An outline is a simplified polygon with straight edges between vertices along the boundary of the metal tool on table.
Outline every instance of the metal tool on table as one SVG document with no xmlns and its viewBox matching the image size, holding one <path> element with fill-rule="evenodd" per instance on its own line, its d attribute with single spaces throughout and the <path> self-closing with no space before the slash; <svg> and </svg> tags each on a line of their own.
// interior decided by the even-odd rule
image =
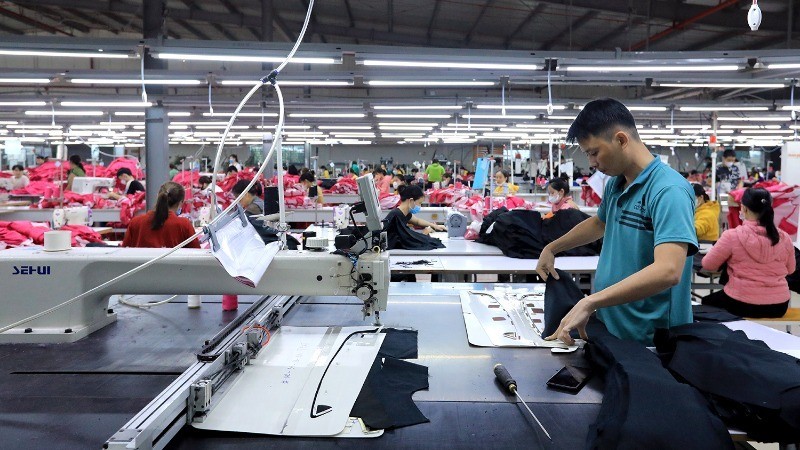
<svg viewBox="0 0 800 450">
<path fill-rule="evenodd" d="M 517 388 L 517 384 L 508 371 L 502 364 L 496 364 L 494 367 L 494 372 L 497 379 L 510 393 L 514 394 L 525 407 L 542 430 L 548 439 L 552 440 L 552 438 L 546 429 L 518 393 Z"/>
</svg>

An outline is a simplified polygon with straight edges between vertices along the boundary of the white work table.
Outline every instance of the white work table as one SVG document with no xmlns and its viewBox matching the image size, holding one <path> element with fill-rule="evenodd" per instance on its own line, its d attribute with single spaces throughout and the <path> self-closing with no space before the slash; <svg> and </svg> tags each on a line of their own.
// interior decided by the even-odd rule
<svg viewBox="0 0 800 450">
<path fill-rule="evenodd" d="M 53 213 L 54 209 L 34 209 L 26 207 L 2 207 L 0 210 L 0 220 L 7 221 L 21 221 L 44 222 L 48 222 L 52 220 Z M 120 209 L 91 209 L 92 220 L 95 222 L 120 222 Z"/>
</svg>

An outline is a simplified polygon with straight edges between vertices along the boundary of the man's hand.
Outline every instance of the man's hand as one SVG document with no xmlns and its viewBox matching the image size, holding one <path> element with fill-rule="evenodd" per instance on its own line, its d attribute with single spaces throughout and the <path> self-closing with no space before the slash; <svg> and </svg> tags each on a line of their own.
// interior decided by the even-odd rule
<svg viewBox="0 0 800 450">
<path fill-rule="evenodd" d="M 577 329 L 581 338 L 588 341 L 588 336 L 585 328 L 589 318 L 594 311 L 594 309 L 591 305 L 590 297 L 586 297 L 577 303 L 561 321 L 559 326 L 555 333 L 545 338 L 547 340 L 560 340 L 568 345 L 574 345 L 574 340 L 570 335 L 571 331 Z"/>
<path fill-rule="evenodd" d="M 551 274 L 557 281 L 560 278 L 556 271 L 554 265 L 554 254 L 547 245 L 542 251 L 538 260 L 536 271 L 542 280 L 546 281 Z"/>
</svg>

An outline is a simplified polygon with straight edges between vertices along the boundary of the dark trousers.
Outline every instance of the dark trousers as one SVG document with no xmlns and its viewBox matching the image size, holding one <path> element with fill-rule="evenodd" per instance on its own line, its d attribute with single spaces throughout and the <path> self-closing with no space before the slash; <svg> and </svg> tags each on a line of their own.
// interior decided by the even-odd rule
<svg viewBox="0 0 800 450">
<path fill-rule="evenodd" d="M 727 295 L 722 289 L 706 296 L 702 300 L 702 304 L 722 308 L 737 316 L 752 318 L 778 318 L 785 315 L 789 305 L 789 300 L 782 303 L 774 304 L 759 305 L 746 303 L 736 300 Z"/>
</svg>

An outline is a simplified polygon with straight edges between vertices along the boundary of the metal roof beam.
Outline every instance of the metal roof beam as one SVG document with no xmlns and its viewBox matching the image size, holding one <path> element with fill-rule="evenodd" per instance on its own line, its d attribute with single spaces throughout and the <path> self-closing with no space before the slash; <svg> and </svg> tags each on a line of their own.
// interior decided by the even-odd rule
<svg viewBox="0 0 800 450">
<path fill-rule="evenodd" d="M 464 43 L 468 46 L 472 40 L 474 34 L 487 9 L 493 4 L 495 0 L 486 0 L 479 13 L 478 16 L 469 30 L 465 38 Z"/>
<path fill-rule="evenodd" d="M 504 46 L 507 50 L 511 47 L 511 43 L 522 30 L 529 26 L 529 25 L 547 6 L 543 3 L 539 3 L 513 31 L 505 39 Z"/>
<path fill-rule="evenodd" d="M 588 11 L 573 22 L 568 26 L 564 28 L 561 32 L 557 33 L 541 47 L 541 50 L 550 50 L 552 47 L 554 45 L 560 41 L 562 36 L 569 33 L 580 27 L 584 25 L 595 17 L 598 13 L 595 11 Z"/>
</svg>

